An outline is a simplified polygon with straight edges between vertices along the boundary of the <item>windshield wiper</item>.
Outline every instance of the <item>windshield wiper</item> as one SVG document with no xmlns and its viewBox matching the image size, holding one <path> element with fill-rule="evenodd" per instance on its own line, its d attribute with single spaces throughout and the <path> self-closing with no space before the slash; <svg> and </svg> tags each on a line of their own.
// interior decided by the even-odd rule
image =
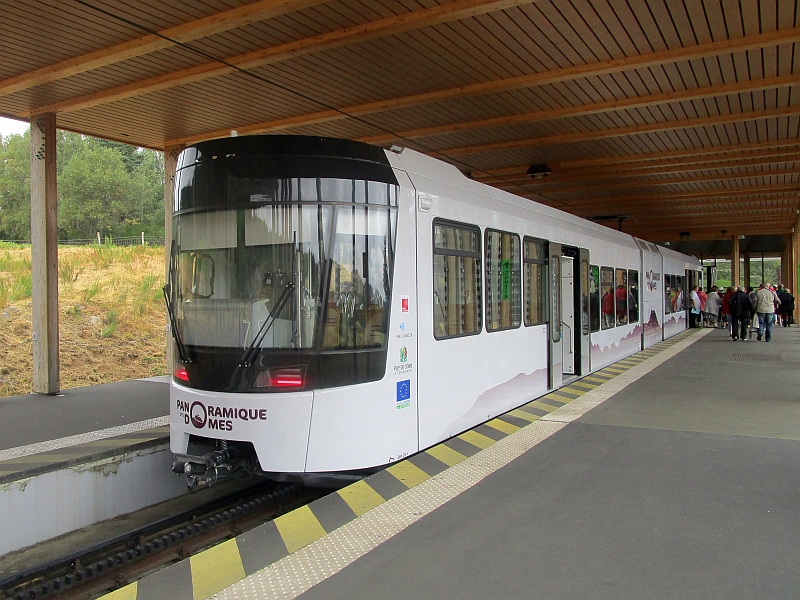
<svg viewBox="0 0 800 600">
<path fill-rule="evenodd" d="M 260 351 L 262 341 L 276 320 L 276 315 L 280 314 L 284 306 L 293 293 L 295 288 L 294 282 L 290 281 L 286 286 L 267 319 L 263 323 L 255 335 L 239 362 L 238 367 L 249 367 Z"/>
<path fill-rule="evenodd" d="M 177 328 L 177 320 L 175 316 L 174 309 L 170 297 L 171 288 L 170 284 L 166 284 L 163 288 L 166 306 L 169 318 L 172 335 L 175 341 L 181 362 L 185 364 L 192 362 L 178 333 Z"/>
<path fill-rule="evenodd" d="M 181 362 L 185 364 L 192 362 L 178 333 L 177 324 L 177 319 L 174 311 L 174 307 L 171 301 L 171 282 L 174 281 L 175 273 L 175 264 L 176 242 L 172 240 L 170 256 L 170 265 L 168 275 L 168 280 L 166 284 L 162 289 L 165 299 L 166 306 L 170 322 L 170 327 L 172 335 L 175 340 Z"/>
</svg>

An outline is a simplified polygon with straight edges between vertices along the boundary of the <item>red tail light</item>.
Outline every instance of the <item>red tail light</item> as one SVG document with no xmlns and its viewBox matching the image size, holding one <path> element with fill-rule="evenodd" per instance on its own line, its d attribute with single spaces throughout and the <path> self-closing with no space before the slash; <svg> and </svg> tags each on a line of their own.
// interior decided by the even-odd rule
<svg viewBox="0 0 800 600">
<path fill-rule="evenodd" d="M 174 373 L 174 377 L 179 380 L 186 382 L 188 382 L 189 378 L 187 370 L 183 366 L 175 367 Z"/>
<path fill-rule="evenodd" d="M 299 388 L 303 386 L 304 382 L 305 366 L 297 366 L 295 367 L 283 367 L 270 369 L 259 374 L 254 385 L 257 388 Z"/>
</svg>

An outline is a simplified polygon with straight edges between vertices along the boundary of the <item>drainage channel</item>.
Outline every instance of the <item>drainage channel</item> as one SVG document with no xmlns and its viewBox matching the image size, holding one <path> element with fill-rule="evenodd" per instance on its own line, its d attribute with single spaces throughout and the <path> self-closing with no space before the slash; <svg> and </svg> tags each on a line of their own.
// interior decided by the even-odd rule
<svg viewBox="0 0 800 600">
<path fill-rule="evenodd" d="M 72 553 L 15 573 L 0 580 L 0 599 L 13 600 L 34 600 L 38 598 L 89 599 L 137 580 L 145 574 L 186 558 L 202 550 L 240 534 L 320 497 L 329 491 L 305 487 L 299 484 L 279 484 L 268 482 L 244 489 L 173 516 L 167 517 Z"/>
</svg>

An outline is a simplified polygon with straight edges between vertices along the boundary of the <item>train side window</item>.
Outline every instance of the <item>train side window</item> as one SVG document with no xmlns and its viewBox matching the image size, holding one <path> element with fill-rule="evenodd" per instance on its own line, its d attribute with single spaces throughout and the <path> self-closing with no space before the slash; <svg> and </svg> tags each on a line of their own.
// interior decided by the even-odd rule
<svg viewBox="0 0 800 600">
<path fill-rule="evenodd" d="M 433 281 L 434 335 L 437 340 L 480 333 L 482 322 L 481 297 L 480 229 L 474 226 L 446 222 L 435 220 L 433 225 L 434 257 Z"/>
<path fill-rule="evenodd" d="M 600 268 L 596 265 L 589 265 L 589 320 L 592 331 L 600 331 Z"/>
<path fill-rule="evenodd" d="M 615 326 L 615 306 L 614 283 L 614 273 L 613 268 L 607 267 L 601 267 L 600 272 L 601 305 L 602 309 L 602 329 L 608 329 Z"/>
<path fill-rule="evenodd" d="M 628 273 L 628 317 L 629 323 L 638 323 L 640 318 L 639 311 L 640 302 L 639 281 L 639 272 L 631 269 Z"/>
<path fill-rule="evenodd" d="M 580 262 L 580 283 L 581 305 L 581 312 L 582 334 L 587 336 L 590 332 L 590 318 L 589 314 L 590 310 L 589 305 L 589 265 L 588 260 L 582 259 Z"/>
<path fill-rule="evenodd" d="M 615 274 L 616 320 L 617 327 L 628 323 L 628 306 L 627 271 L 624 269 L 616 269 Z"/>
<path fill-rule="evenodd" d="M 546 242 L 525 237 L 524 242 L 525 303 L 525 315 L 524 322 L 526 326 L 547 323 L 548 276 L 547 271 L 547 246 Z"/>
<path fill-rule="evenodd" d="M 664 276 L 664 314 L 672 314 L 672 301 L 673 285 L 672 276 L 665 273 Z"/>
<path fill-rule="evenodd" d="M 684 277 L 676 274 L 675 279 L 675 297 L 674 312 L 681 312 L 684 308 L 685 304 L 685 300 Z"/>
<path fill-rule="evenodd" d="M 486 329 L 490 332 L 519 327 L 521 319 L 520 290 L 520 237 L 511 233 L 487 229 L 485 233 L 486 279 Z"/>
</svg>

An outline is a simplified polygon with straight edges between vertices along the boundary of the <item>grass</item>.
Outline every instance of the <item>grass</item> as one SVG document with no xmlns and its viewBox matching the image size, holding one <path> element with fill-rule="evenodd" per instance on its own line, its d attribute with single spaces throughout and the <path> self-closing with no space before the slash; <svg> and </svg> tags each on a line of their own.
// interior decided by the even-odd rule
<svg viewBox="0 0 800 600">
<path fill-rule="evenodd" d="M 160 289 L 163 284 L 164 252 L 163 247 L 85 247 L 63 246 L 59 248 L 58 282 L 59 286 L 61 381 L 63 389 L 84 385 L 88 382 L 101 383 L 166 374 L 165 345 L 165 311 Z M 30 393 L 32 384 L 31 321 L 31 266 L 29 245 L 1 244 L 0 249 L 0 308 L 5 315 L 0 321 L 0 374 L 0 397 Z"/>
</svg>

